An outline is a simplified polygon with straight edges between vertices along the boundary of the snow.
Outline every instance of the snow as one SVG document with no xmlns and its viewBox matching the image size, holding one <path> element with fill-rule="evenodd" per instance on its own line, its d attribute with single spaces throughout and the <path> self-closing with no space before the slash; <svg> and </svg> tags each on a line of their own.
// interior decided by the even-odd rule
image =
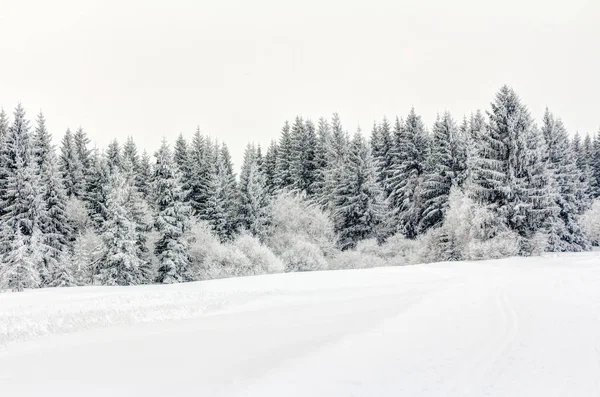
<svg viewBox="0 0 600 397">
<path fill-rule="evenodd" d="M 0 294 L 0 395 L 5 396 L 287 396 L 588 396 L 600 394 L 600 252 L 474 262 L 461 262 L 358 270 L 281 274 L 172 285 L 60 288 Z"/>
</svg>

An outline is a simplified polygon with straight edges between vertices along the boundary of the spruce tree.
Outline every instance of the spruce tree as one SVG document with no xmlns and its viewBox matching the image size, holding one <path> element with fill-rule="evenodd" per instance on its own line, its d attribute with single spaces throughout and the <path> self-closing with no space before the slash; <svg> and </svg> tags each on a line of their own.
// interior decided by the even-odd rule
<svg viewBox="0 0 600 397">
<path fill-rule="evenodd" d="M 87 176 L 87 170 L 89 170 L 90 162 L 92 153 L 88 146 L 90 142 L 89 138 L 82 128 L 83 127 L 79 127 L 73 136 L 73 140 L 78 156 L 83 168 L 84 175 Z"/>
<path fill-rule="evenodd" d="M 579 221 L 579 217 L 586 207 L 585 187 L 581 181 L 582 172 L 577 168 L 577 158 L 569 142 L 568 134 L 561 120 L 556 118 L 546 109 L 543 120 L 542 132 L 548 148 L 547 160 L 549 168 L 556 182 L 558 193 L 556 203 L 560 210 L 559 215 L 563 230 L 560 236 L 560 242 L 549 248 L 555 251 L 580 251 L 588 248 L 588 244 Z"/>
<path fill-rule="evenodd" d="M 60 157 L 59 162 L 59 166 L 66 192 L 69 197 L 75 196 L 73 197 L 81 198 L 84 194 L 86 181 L 84 174 L 83 165 L 80 160 L 77 148 L 75 144 L 72 132 L 68 128 L 62 140 Z"/>
<path fill-rule="evenodd" d="M 442 225 L 448 206 L 450 192 L 452 185 L 461 186 L 465 179 L 467 150 L 465 141 L 449 112 L 445 112 L 442 117 L 438 116 L 433 127 L 433 134 L 431 146 L 431 153 L 428 159 L 424 177 L 422 192 L 423 202 L 423 214 L 419 224 L 421 232 Z"/>
<path fill-rule="evenodd" d="M 293 152 L 293 142 L 291 133 L 289 123 L 286 121 L 282 129 L 279 143 L 277 149 L 275 183 L 278 189 L 284 189 L 289 187 L 292 183 L 291 168 L 290 170 Z"/>
<path fill-rule="evenodd" d="M 189 190 L 189 201 L 195 216 L 202 217 L 206 209 L 208 197 L 210 174 L 210 152 L 207 139 L 202 136 L 198 127 L 192 140 L 189 150 L 188 157 L 188 163 L 186 170 L 189 176 L 187 189 Z"/>
<path fill-rule="evenodd" d="M 591 172 L 591 190 L 592 196 L 596 198 L 600 197 L 600 129 L 593 140 L 588 154 Z"/>
<path fill-rule="evenodd" d="M 103 226 L 103 231 L 102 235 L 106 248 L 99 267 L 99 281 L 105 285 L 136 285 L 145 283 L 147 279 L 144 270 L 148 265 L 143 257 L 139 240 L 138 224 L 131 210 L 131 192 L 134 188 L 132 179 L 128 180 L 126 176 L 117 170 L 110 176 L 110 183 L 106 206 L 107 210 L 107 219 Z M 123 162 L 130 162 L 128 158 Z"/>
<path fill-rule="evenodd" d="M 271 194 L 276 190 L 277 186 L 276 176 L 277 172 L 277 165 L 278 147 L 276 141 L 272 140 L 270 144 L 265 155 L 264 160 L 263 166 L 266 183 L 267 191 Z"/>
<path fill-rule="evenodd" d="M 106 163 L 111 173 L 121 169 L 122 163 L 122 154 L 120 145 L 118 141 L 115 139 L 110 142 L 106 151 L 104 154 L 105 160 L 106 158 Z"/>
<path fill-rule="evenodd" d="M 422 213 L 423 206 L 421 192 L 423 175 L 428 154 L 428 136 L 420 116 L 412 108 L 404 124 L 397 118 L 394 134 L 393 158 L 388 183 L 390 191 L 389 201 L 394 214 L 394 220 L 396 224 L 396 230 L 400 232 L 409 238 L 415 238 L 419 230 L 418 226 Z"/>
<path fill-rule="evenodd" d="M 138 189 L 144 199 L 149 200 L 152 194 L 152 188 L 153 172 L 151 164 L 151 159 L 149 154 L 144 150 L 141 155 L 136 183 Z"/>
<path fill-rule="evenodd" d="M 161 235 L 155 245 L 155 253 L 160 264 L 158 269 L 157 282 L 164 283 L 174 283 L 194 280 L 189 253 L 189 243 L 187 237 L 190 226 L 191 207 L 184 202 L 185 198 L 181 188 L 180 178 L 173 160 L 173 156 L 165 140 L 156 154 L 155 179 L 156 212 L 155 227 Z"/>
<path fill-rule="evenodd" d="M 334 192 L 334 225 L 339 237 L 338 242 L 342 250 L 354 248 L 358 241 L 374 237 L 379 237 L 379 229 L 383 223 L 385 206 L 383 202 L 383 192 L 377 180 L 376 166 L 373 160 L 369 146 L 359 131 L 354 137 L 350 145 L 347 164 L 342 171 L 343 176 L 340 180 Z"/>
<path fill-rule="evenodd" d="M 268 222 L 268 206 L 269 202 L 265 176 L 263 171 L 260 170 L 258 152 L 254 145 L 249 144 L 246 149 L 240 177 L 239 190 L 240 205 L 238 211 L 239 223 L 240 227 L 248 231 L 254 236 L 261 238 L 264 236 L 266 226 Z"/>
</svg>

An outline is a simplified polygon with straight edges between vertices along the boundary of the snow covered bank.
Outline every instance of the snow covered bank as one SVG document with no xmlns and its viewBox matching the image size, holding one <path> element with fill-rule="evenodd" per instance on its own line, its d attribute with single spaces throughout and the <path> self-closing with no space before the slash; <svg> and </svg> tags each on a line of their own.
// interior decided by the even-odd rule
<svg viewBox="0 0 600 397">
<path fill-rule="evenodd" d="M 477 262 L 447 263 L 378 269 L 284 274 L 220 280 L 167 286 L 62 288 L 0 294 L 0 391 L 6 396 L 166 396 L 399 396 L 482 396 L 590 396 L 600 392 L 600 252 Z"/>
</svg>

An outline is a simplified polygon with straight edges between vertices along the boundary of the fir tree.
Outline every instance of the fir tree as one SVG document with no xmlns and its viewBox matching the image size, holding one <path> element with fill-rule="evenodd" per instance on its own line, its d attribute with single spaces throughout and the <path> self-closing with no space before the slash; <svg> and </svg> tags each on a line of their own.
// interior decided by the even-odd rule
<svg viewBox="0 0 600 397">
<path fill-rule="evenodd" d="M 276 165 L 275 183 L 278 189 L 284 189 L 289 187 L 292 183 L 291 170 L 290 170 L 293 152 L 293 143 L 289 123 L 286 121 L 282 130 L 279 145 L 278 143 Z"/>
<path fill-rule="evenodd" d="M 188 180 L 189 200 L 195 215 L 200 217 L 205 213 L 208 199 L 210 175 L 210 152 L 207 139 L 202 136 L 198 127 L 192 140 L 189 150 L 188 157 L 188 164 L 185 168 L 189 176 Z"/>
<path fill-rule="evenodd" d="M 394 138 L 393 157 L 388 184 L 390 192 L 389 201 L 395 216 L 396 229 L 409 238 L 415 238 L 418 233 L 418 226 L 422 213 L 423 204 L 421 194 L 423 172 L 428 153 L 428 138 L 421 118 L 412 108 L 404 124 L 397 118 L 394 130 Z"/>
<path fill-rule="evenodd" d="M 255 236 L 259 237 L 263 237 L 265 232 L 265 228 L 268 222 L 268 195 L 264 173 L 260 170 L 258 153 L 254 145 L 250 144 L 246 149 L 240 177 L 239 190 L 240 204 L 238 212 L 240 226 Z"/>
<path fill-rule="evenodd" d="M 83 165 L 80 160 L 73 136 L 70 130 L 68 128 L 62 140 L 61 149 L 61 153 L 59 161 L 59 166 L 66 192 L 69 197 L 74 196 L 80 199 L 84 194 L 86 181 L 84 176 Z"/>
<path fill-rule="evenodd" d="M 278 147 L 276 141 L 272 140 L 268 148 L 267 152 L 264 158 L 264 162 L 263 166 L 266 184 L 267 191 L 271 194 L 276 190 L 277 186 L 276 182 L 277 166 Z"/>
<path fill-rule="evenodd" d="M 102 236 L 106 246 L 99 271 L 99 279 L 103 285 L 137 285 L 147 282 L 146 275 L 143 269 L 149 266 L 142 256 L 141 247 L 138 240 L 139 236 L 138 224 L 131 210 L 131 191 L 135 189 L 131 180 L 127 180 L 126 176 L 116 170 L 111 176 L 109 191 L 106 205 L 107 209 L 107 220 L 104 224 Z M 128 158 L 123 162 L 129 162 Z"/>
<path fill-rule="evenodd" d="M 581 171 L 578 170 L 576 157 L 569 142 L 568 134 L 561 120 L 556 118 L 546 109 L 543 119 L 542 133 L 548 148 L 547 159 L 548 167 L 552 173 L 557 186 L 556 204 L 558 205 L 562 231 L 557 240 L 550 249 L 554 251 L 579 251 L 587 249 L 588 245 L 581 227 L 578 217 L 586 207 L 585 187 L 581 182 Z"/>
<path fill-rule="evenodd" d="M 136 182 L 136 186 L 141 194 L 143 198 L 148 199 L 152 196 L 152 192 L 153 170 L 152 169 L 150 155 L 144 150 L 140 159 L 138 172 Z"/>
<path fill-rule="evenodd" d="M 155 179 L 156 211 L 155 226 L 161 235 L 155 246 L 155 252 L 160 264 L 158 271 L 157 281 L 161 283 L 173 283 L 189 281 L 193 280 L 189 251 L 189 244 L 186 236 L 189 231 L 191 208 L 185 203 L 172 153 L 165 140 L 156 154 Z"/>
<path fill-rule="evenodd" d="M 87 170 L 89 170 L 90 162 L 92 153 L 88 147 L 90 140 L 87 135 L 81 127 L 79 127 L 73 136 L 73 140 L 76 150 L 78 156 L 83 168 L 84 175 L 87 176 Z"/>
<path fill-rule="evenodd" d="M 428 160 L 424 178 L 422 193 L 424 208 L 422 217 L 420 221 L 420 228 L 421 232 L 425 231 L 430 228 L 440 226 L 444 219 L 448 206 L 450 192 L 452 185 L 461 186 L 465 179 L 467 150 L 465 141 L 450 114 L 446 111 L 443 116 L 437 118 L 433 128 L 433 135 L 431 147 L 431 154 Z"/>
<path fill-rule="evenodd" d="M 357 133 L 354 137 L 350 146 L 347 166 L 343 169 L 343 177 L 334 192 L 334 225 L 339 237 L 340 248 L 344 250 L 354 248 L 358 241 L 378 236 L 378 229 L 382 225 L 384 218 L 383 192 L 377 181 L 376 169 L 369 146 L 361 134 Z"/>
<path fill-rule="evenodd" d="M 111 173 L 121 169 L 122 163 L 122 157 L 121 148 L 117 140 L 113 139 L 109 144 L 105 154 L 106 163 Z"/>
</svg>

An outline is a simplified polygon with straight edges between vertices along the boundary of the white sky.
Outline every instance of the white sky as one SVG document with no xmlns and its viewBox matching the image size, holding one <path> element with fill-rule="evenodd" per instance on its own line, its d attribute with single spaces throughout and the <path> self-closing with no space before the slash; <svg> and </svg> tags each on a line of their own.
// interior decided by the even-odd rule
<svg viewBox="0 0 600 397">
<path fill-rule="evenodd" d="M 358 124 L 366 131 L 383 116 L 405 115 L 413 105 L 429 126 L 437 113 L 449 109 L 457 119 L 474 109 L 487 107 L 497 89 L 505 82 L 515 88 L 538 120 L 547 104 L 563 120 L 570 131 L 595 132 L 600 125 L 600 1 L 570 0 L 522 1 L 440 0 L 403 1 L 393 0 L 349 1 L 304 0 L 292 2 L 272 0 L 232 1 L 172 0 L 168 1 L 0 0 L 0 104 L 9 111 L 21 100 L 31 118 L 42 108 L 57 142 L 67 127 L 83 127 L 100 148 L 116 137 L 121 141 L 131 134 L 140 147 L 153 151 L 164 135 L 172 142 L 181 131 L 189 138 L 198 124 L 202 131 L 227 142 L 238 165 L 247 141 L 252 140 L 265 145 L 278 135 L 283 121 L 299 114 L 312 118 L 338 111 L 346 128 L 353 132 Z"/>
</svg>

